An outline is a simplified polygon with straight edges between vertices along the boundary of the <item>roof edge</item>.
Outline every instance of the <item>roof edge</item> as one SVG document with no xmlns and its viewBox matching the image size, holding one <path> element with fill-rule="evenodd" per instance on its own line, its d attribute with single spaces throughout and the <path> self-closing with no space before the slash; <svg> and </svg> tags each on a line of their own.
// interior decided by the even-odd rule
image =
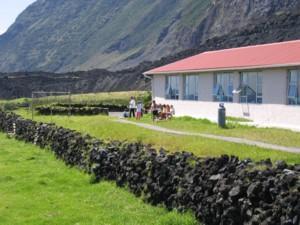
<svg viewBox="0 0 300 225">
<path fill-rule="evenodd" d="M 209 72 L 228 71 L 243 70 L 262 69 L 267 69 L 276 68 L 289 67 L 300 66 L 300 62 L 297 63 L 283 64 L 263 65 L 259 66 L 236 67 L 232 67 L 216 68 L 209 68 L 201 70 L 196 70 L 198 69 L 192 70 L 181 70 L 175 71 L 177 70 L 171 71 L 163 71 L 151 72 L 151 70 L 149 71 L 144 72 L 143 75 L 149 76 L 150 75 L 157 75 L 161 74 L 161 75 L 165 74 L 182 73 L 200 73 Z"/>
</svg>

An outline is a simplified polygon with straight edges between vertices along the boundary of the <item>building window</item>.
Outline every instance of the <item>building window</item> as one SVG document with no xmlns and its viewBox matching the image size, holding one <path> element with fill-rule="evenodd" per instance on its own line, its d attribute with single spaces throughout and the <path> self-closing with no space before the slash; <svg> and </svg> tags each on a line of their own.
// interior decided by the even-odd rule
<svg viewBox="0 0 300 225">
<path fill-rule="evenodd" d="M 241 74 L 241 87 L 240 102 L 243 103 L 254 103 L 261 104 L 262 102 L 262 76 L 260 73 L 256 72 L 244 72 L 242 73 Z"/>
<path fill-rule="evenodd" d="M 288 104 L 291 105 L 300 105 L 300 70 L 291 70 L 289 73 L 289 78 L 288 95 Z"/>
<path fill-rule="evenodd" d="M 166 76 L 165 94 L 166 98 L 166 99 L 170 99 L 177 100 L 179 99 L 179 76 Z"/>
<path fill-rule="evenodd" d="M 184 76 L 184 81 L 183 79 L 184 87 L 184 100 L 193 100 L 197 101 L 198 99 L 198 81 L 199 77 L 194 75 L 186 75 L 188 76 Z"/>
<path fill-rule="evenodd" d="M 213 92 L 214 97 L 214 101 L 223 102 L 233 102 L 233 75 L 230 73 L 219 73 L 215 75 L 214 80 L 214 94 Z"/>
</svg>

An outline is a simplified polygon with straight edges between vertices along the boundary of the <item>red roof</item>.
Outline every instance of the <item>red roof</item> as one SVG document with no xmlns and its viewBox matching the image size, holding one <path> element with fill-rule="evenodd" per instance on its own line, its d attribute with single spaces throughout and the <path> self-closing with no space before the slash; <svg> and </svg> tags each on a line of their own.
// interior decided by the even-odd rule
<svg viewBox="0 0 300 225">
<path fill-rule="evenodd" d="M 146 72 L 144 73 L 149 75 L 153 74 L 164 74 L 186 72 L 184 73 L 193 72 L 224 71 L 261 68 L 273 68 L 293 66 L 300 66 L 300 39 L 295 41 L 291 41 L 276 43 L 244 47 L 213 51 L 206 52 L 169 64 Z"/>
</svg>

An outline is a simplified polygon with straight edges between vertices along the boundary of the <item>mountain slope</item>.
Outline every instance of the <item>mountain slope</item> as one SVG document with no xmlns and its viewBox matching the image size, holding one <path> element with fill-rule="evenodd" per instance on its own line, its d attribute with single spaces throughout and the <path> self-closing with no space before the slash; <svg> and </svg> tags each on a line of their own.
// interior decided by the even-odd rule
<svg viewBox="0 0 300 225">
<path fill-rule="evenodd" d="M 195 0 L 129 0 L 38 0 L 23 12 L 18 18 L 13 26 L 0 39 L 0 49 L 1 53 L 0 60 L 0 71 L 28 70 L 65 71 L 106 67 L 114 65 L 124 60 L 129 57 L 134 57 L 143 54 L 164 39 L 164 34 L 161 35 L 161 31 L 165 31 L 170 24 L 175 23 L 179 20 L 184 9 L 188 12 L 190 5 Z M 184 37 L 180 37 L 175 44 L 181 46 L 190 47 L 188 43 L 184 43 Z M 209 5 L 209 1 L 200 0 L 202 1 Z M 179 47 L 178 51 L 183 49 Z M 201 14 L 201 10 L 197 13 Z"/>
<path fill-rule="evenodd" d="M 242 46 L 274 42 L 291 40 L 300 38 L 300 11 L 293 13 L 284 13 L 279 15 L 267 17 L 263 20 L 258 21 L 250 26 L 248 26 L 244 29 L 239 29 L 234 31 L 227 35 L 211 39 L 200 45 L 196 48 L 183 51 L 177 54 L 169 56 L 153 62 L 145 62 L 134 68 L 114 72 L 110 72 L 106 70 L 94 70 L 86 72 L 65 73 L 59 74 L 38 72 L 34 73 L 0 73 L 0 98 L 9 98 L 30 97 L 33 91 L 70 91 L 73 93 L 81 93 L 111 91 L 142 90 L 150 90 L 150 80 L 144 78 L 142 73 L 153 68 L 205 51 Z"/>
<path fill-rule="evenodd" d="M 4 72 L 21 71 L 38 71 L 61 72 L 99 68 L 108 68 L 112 70 L 131 67 L 136 65 L 145 60 L 152 61 L 168 55 L 176 53 L 186 49 L 195 48 L 210 38 L 229 34 L 234 30 L 242 29 L 268 16 L 277 15 L 288 12 L 292 9 L 299 9 L 300 1 L 296 0 L 232 0 L 228 1 L 218 0 L 130 0 L 37 0 L 20 15 L 15 22 L 4 35 L 0 36 L 0 71 Z"/>
</svg>

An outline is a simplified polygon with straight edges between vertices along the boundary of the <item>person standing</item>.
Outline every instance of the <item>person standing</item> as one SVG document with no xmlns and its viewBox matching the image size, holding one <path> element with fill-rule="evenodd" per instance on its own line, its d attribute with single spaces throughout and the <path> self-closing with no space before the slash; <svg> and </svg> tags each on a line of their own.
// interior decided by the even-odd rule
<svg viewBox="0 0 300 225">
<path fill-rule="evenodd" d="M 136 102 L 134 97 L 131 97 L 129 104 L 129 118 L 134 117 L 135 117 Z"/>
<path fill-rule="evenodd" d="M 137 105 L 136 119 L 139 120 L 141 119 L 142 115 L 143 106 L 142 102 L 138 102 Z"/>
<path fill-rule="evenodd" d="M 151 106 L 152 118 L 153 122 L 157 119 L 158 115 L 158 107 L 155 100 L 153 100 Z"/>
<path fill-rule="evenodd" d="M 171 117 L 175 116 L 175 109 L 173 105 L 171 105 L 170 109 L 170 113 Z"/>
</svg>

